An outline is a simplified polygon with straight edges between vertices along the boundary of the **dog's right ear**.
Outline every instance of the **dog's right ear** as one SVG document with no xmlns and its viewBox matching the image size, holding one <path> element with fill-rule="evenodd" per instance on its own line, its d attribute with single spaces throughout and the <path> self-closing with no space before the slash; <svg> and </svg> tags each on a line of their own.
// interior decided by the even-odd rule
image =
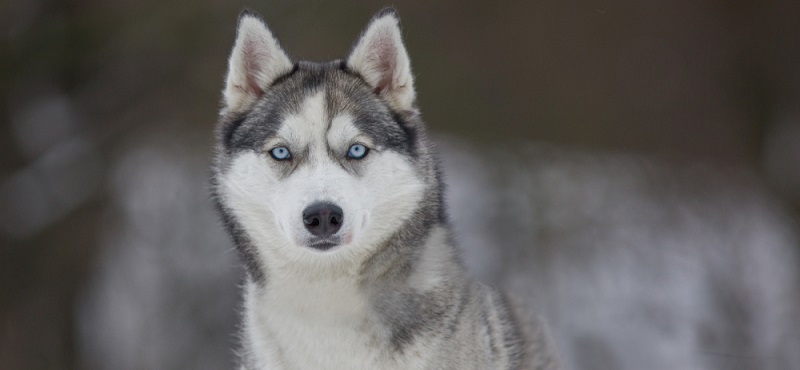
<svg viewBox="0 0 800 370">
<path fill-rule="evenodd" d="M 415 93 L 408 54 L 402 40 L 398 14 L 393 8 L 386 8 L 375 15 L 355 46 L 347 60 L 347 66 L 362 76 L 365 81 L 382 97 L 396 109 L 403 111 L 414 109 Z"/>
<path fill-rule="evenodd" d="M 246 109 L 258 99 L 264 92 L 266 88 L 279 77 L 291 71 L 293 67 L 291 60 L 283 50 L 260 16 L 253 12 L 246 10 L 239 15 L 236 40 L 228 62 L 228 71 L 225 88 L 223 93 L 224 109 L 228 112 L 239 112 Z"/>
</svg>

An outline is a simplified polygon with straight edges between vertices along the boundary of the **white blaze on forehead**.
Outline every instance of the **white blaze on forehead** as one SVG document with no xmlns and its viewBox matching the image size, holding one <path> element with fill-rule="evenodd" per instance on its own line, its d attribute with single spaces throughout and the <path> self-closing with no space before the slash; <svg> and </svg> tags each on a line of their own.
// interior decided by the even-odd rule
<svg viewBox="0 0 800 370">
<path fill-rule="evenodd" d="M 326 111 L 325 90 L 321 90 L 307 97 L 303 102 L 299 111 L 286 117 L 283 124 L 279 130 L 278 135 L 288 141 L 297 148 L 304 147 L 309 144 L 319 142 L 325 137 L 325 133 L 328 127 L 328 116 Z"/>
<path fill-rule="evenodd" d="M 324 91 L 320 91 L 307 97 L 303 102 L 299 111 L 286 117 L 283 124 L 277 133 L 279 137 L 289 142 L 293 149 L 298 150 L 307 146 L 311 146 L 313 150 L 326 150 L 327 145 L 335 151 L 346 151 L 350 145 L 357 141 L 369 146 L 373 143 L 356 127 L 354 119 L 349 113 L 342 113 L 331 118 L 328 113 Z"/>
</svg>

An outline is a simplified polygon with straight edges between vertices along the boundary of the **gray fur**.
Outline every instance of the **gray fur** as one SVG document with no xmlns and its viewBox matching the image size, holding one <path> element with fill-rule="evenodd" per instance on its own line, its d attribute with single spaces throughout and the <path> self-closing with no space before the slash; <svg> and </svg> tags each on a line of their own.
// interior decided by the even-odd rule
<svg viewBox="0 0 800 370">
<path fill-rule="evenodd" d="M 362 320 L 361 333 L 371 340 L 370 350 L 385 359 L 387 367 L 415 354 L 407 351 L 424 349 L 430 361 L 423 367 L 427 369 L 553 369 L 557 366 L 542 325 L 518 311 L 502 293 L 467 278 L 449 229 L 444 208 L 444 186 L 433 144 L 428 137 L 416 108 L 397 110 L 345 62 L 335 61 L 327 63 L 296 62 L 291 72 L 276 79 L 249 109 L 238 112 L 229 112 L 223 109 L 217 131 L 217 147 L 212 184 L 217 207 L 235 243 L 248 273 L 247 282 L 256 294 L 271 289 L 268 270 L 259 261 L 259 248 L 238 221 L 219 184 L 234 158 L 242 152 L 263 152 L 265 143 L 279 130 L 284 117 L 299 110 L 305 98 L 317 91 L 325 91 L 327 116 L 332 117 L 344 111 L 353 117 L 356 126 L 373 140 L 378 150 L 393 151 L 411 160 L 419 177 L 425 179 L 425 194 L 410 218 L 388 238 L 373 248 L 358 270 L 357 287 L 368 298 L 370 315 Z M 242 368 L 255 370 L 256 345 L 244 341 L 242 353 Z M 354 176 L 358 176 L 362 163 L 341 161 L 340 165 Z M 375 17 L 396 16 L 395 11 L 383 11 Z M 436 282 L 424 289 L 418 286 L 420 280 Z M 303 166 L 302 154 L 298 153 L 299 160 L 285 166 Z M 292 167 L 286 167 L 285 176 L 292 172 Z M 276 348 L 279 358 L 282 349 Z M 445 237 L 437 239 L 443 231 Z"/>
</svg>

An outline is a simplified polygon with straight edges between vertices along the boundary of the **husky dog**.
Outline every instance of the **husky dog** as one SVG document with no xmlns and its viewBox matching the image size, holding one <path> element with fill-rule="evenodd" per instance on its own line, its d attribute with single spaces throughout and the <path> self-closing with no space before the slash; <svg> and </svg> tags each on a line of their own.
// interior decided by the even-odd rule
<svg viewBox="0 0 800 370">
<path fill-rule="evenodd" d="M 259 16 L 246 10 L 239 18 L 236 39 L 230 58 L 217 134 L 218 147 L 212 181 L 216 203 L 246 268 L 241 359 L 243 369 L 554 369 L 557 365 L 541 325 L 515 308 L 503 294 L 467 278 L 449 229 L 443 202 L 443 183 L 434 151 L 416 107 L 412 72 L 394 9 L 380 11 L 371 21 L 346 60 L 324 63 L 292 62 Z"/>
</svg>

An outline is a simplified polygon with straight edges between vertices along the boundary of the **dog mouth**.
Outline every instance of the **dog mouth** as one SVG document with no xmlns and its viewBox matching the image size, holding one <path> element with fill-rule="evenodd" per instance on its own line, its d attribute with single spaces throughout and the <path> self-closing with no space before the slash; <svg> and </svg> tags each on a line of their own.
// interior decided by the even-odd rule
<svg viewBox="0 0 800 370">
<path fill-rule="evenodd" d="M 307 245 L 311 248 L 322 251 L 326 251 L 332 249 L 340 244 L 338 238 L 326 238 L 324 239 L 313 240 Z"/>
</svg>

